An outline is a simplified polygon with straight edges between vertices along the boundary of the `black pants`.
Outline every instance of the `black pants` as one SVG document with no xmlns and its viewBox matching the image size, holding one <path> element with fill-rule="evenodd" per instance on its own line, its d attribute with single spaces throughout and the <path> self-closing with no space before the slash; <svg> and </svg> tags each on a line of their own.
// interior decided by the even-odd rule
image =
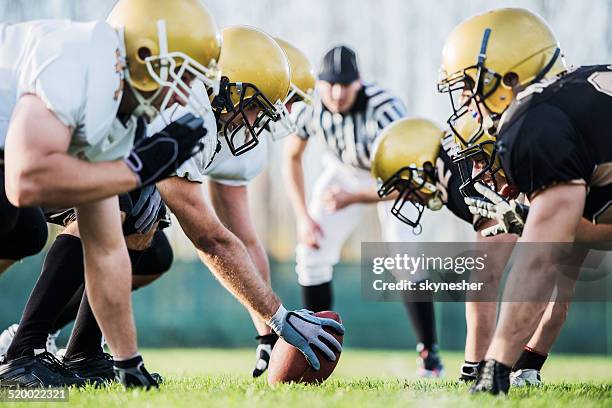
<svg viewBox="0 0 612 408">
<path fill-rule="evenodd" d="M 0 165 L 0 259 L 7 260 L 19 260 L 37 253 L 42 250 L 46 242 L 48 234 L 45 219 L 43 213 L 40 208 L 18 208 L 11 204 L 6 196 L 5 183 L 5 174 L 4 167 Z"/>
</svg>

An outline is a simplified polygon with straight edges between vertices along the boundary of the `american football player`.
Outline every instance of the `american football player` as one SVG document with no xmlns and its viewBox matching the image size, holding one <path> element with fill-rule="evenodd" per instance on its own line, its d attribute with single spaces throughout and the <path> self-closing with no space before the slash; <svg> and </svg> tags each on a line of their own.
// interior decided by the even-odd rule
<svg viewBox="0 0 612 408">
<path fill-rule="evenodd" d="M 3 102 L 0 111 L 3 123 L 1 145 L 4 155 L 2 205 L 2 242 L 23 240 L 23 231 L 44 231 L 40 210 L 20 212 L 22 207 L 76 208 L 86 257 L 85 270 L 89 298 L 114 354 L 115 362 L 125 384 L 138 383 L 141 376 L 144 386 L 152 386 L 138 353 L 130 302 L 129 258 L 122 235 L 116 194 L 153 183 L 168 175 L 194 153 L 194 148 L 205 133 L 201 119 L 194 115 L 181 118 L 158 134 L 133 147 L 133 133 L 140 115 L 152 116 L 166 104 L 187 100 L 188 90 L 185 80 L 206 75 L 201 70 L 189 67 L 203 67 L 218 55 L 219 37 L 211 34 L 216 30 L 205 8 L 196 0 L 182 0 L 178 6 L 150 0 L 119 1 L 114 10 L 129 9 L 133 14 L 118 27 L 102 21 L 83 23 L 43 20 L 2 26 L 0 38 Z M 43 375 L 51 385 L 80 384 L 81 379 L 66 375 L 63 368 L 43 347 L 12 361 L 30 373 L 34 385 Z M 34 251 L 27 241 L 30 250 L 1 256 L 6 260 L 14 260 Z M 199 21 L 193 26 L 184 20 L 185 14 Z M 182 63 L 174 63 L 180 54 Z"/>
<path fill-rule="evenodd" d="M 289 93 L 291 77 L 289 63 L 284 52 L 274 39 L 262 31 L 251 27 L 235 26 L 222 30 L 223 44 L 218 63 L 221 85 L 219 95 L 211 97 L 212 110 L 204 120 L 210 134 L 216 134 L 225 139 L 226 145 L 219 144 L 210 158 L 200 153 L 179 168 L 175 176 L 156 184 L 162 197 L 195 247 L 201 259 L 226 288 L 248 309 L 261 334 L 268 333 L 259 322 L 264 322 L 279 336 L 302 351 L 311 365 L 318 370 L 319 362 L 311 346 L 319 347 L 329 359 L 334 359 L 333 349 L 340 350 L 340 345 L 322 327 L 328 326 L 341 333 L 344 327 L 331 320 L 318 318 L 308 311 L 286 311 L 270 287 L 267 260 L 264 250 L 256 236 L 249 216 L 246 186 L 249 180 L 261 171 L 266 161 L 265 138 L 260 137 L 271 122 L 280 120 L 279 105 Z M 202 194 L 201 184 L 209 176 L 213 211 Z M 189 108 L 176 105 L 167 110 L 167 117 L 182 116 Z M 164 124 L 158 119 L 148 129 L 153 134 Z M 321 338 L 330 344 L 321 343 Z M 263 366 L 256 370 L 263 371 Z"/>
<path fill-rule="evenodd" d="M 459 155 L 473 160 L 475 170 L 465 186 L 473 185 L 476 180 L 484 181 L 500 191 L 498 175 L 501 171 L 509 184 L 526 195 L 530 202 L 530 209 L 519 242 L 574 242 L 581 230 L 597 228 L 584 223 L 610 223 L 610 200 L 612 184 L 608 175 L 612 158 L 612 149 L 597 126 L 607 127 L 610 96 L 608 79 L 612 74 L 607 66 L 591 66 L 567 70 L 558 41 L 551 29 L 542 18 L 525 9 L 497 9 L 467 19 L 454 29 L 449 36 L 443 49 L 443 73 L 439 88 L 451 95 L 453 111 L 450 124 L 463 115 L 474 115 L 479 125 L 477 131 L 463 140 L 466 147 Z M 535 330 L 548 302 L 504 302 L 495 334 L 487 353 L 485 368 L 471 392 L 508 393 L 510 368 L 517 361 L 522 347 Z M 521 287 L 518 282 L 529 282 L 531 287 L 545 295 L 553 290 L 556 270 L 552 266 L 559 255 L 534 251 L 521 259 L 509 273 L 510 287 Z M 598 236 L 597 232 L 588 233 L 587 240 Z"/>
<path fill-rule="evenodd" d="M 285 180 L 292 205 L 297 218 L 298 242 L 296 249 L 296 270 L 305 308 L 317 311 L 328 310 L 332 307 L 332 293 L 333 267 L 339 261 L 342 245 L 359 223 L 366 204 L 376 203 L 384 241 L 414 241 L 415 237 L 403 224 L 389 214 L 390 202 L 381 200 L 377 195 L 369 173 L 372 148 L 381 131 L 387 126 L 405 115 L 405 107 L 397 97 L 375 85 L 364 83 L 360 76 L 355 52 L 346 46 L 337 46 L 328 51 L 323 59 L 317 84 L 318 96 L 311 106 L 301 105 L 294 108 L 292 113 L 298 129 L 287 141 L 285 155 Z M 429 302 L 413 302 L 406 298 L 405 305 L 413 325 L 418 342 L 418 374 L 425 377 L 441 376 L 444 368 L 438 355 L 433 304 Z M 303 155 L 309 141 L 315 137 L 325 143 L 327 150 L 323 159 L 324 171 L 315 183 L 310 204 L 306 204 L 302 165 Z"/>
<path fill-rule="evenodd" d="M 83 253 L 78 225 L 74 209 L 45 213 L 48 222 L 65 227 L 55 240 L 47 253 L 41 274 L 29 298 L 19 325 L 12 325 L 1 334 L 0 355 L 6 355 L 7 364 L 0 366 L 0 383 L 4 386 L 17 386 L 24 387 L 52 385 L 46 376 L 39 376 L 39 382 L 32 382 L 30 377 L 23 376 L 24 369 L 18 358 L 37 349 L 46 349 L 49 353 L 58 354 L 54 339 L 64 326 L 76 319 L 70 342 L 62 357 L 62 362 L 68 372 L 84 380 L 97 381 L 112 381 L 115 377 L 113 358 L 102 350 L 102 335 L 84 291 Z M 172 250 L 165 235 L 158 226 L 166 214 L 163 202 L 154 184 L 119 196 L 123 230 L 132 267 L 132 286 L 133 290 L 149 284 L 158 278 L 169 269 L 173 258 Z M 145 132 L 144 126 L 139 132 Z"/>
<path fill-rule="evenodd" d="M 488 227 L 492 222 L 470 212 L 459 190 L 462 181 L 457 166 L 453 163 L 451 156 L 455 145 L 453 135 L 447 134 L 437 125 L 429 120 L 421 118 L 404 118 L 395 122 L 383 131 L 375 148 L 372 163 L 372 175 L 377 181 L 380 187 L 377 192 L 382 198 L 395 200 L 390 211 L 400 220 L 412 228 L 419 228 L 421 218 L 426 208 L 437 212 L 444 206 L 459 218 L 473 226 L 477 232 Z M 466 302 L 466 313 L 467 333 L 465 351 L 465 362 L 461 368 L 460 379 L 464 381 L 476 380 L 480 363 L 483 358 L 493 333 L 497 311 L 497 302 L 490 301 L 497 292 L 500 276 L 503 271 L 512 248 L 507 245 L 499 245 L 500 249 L 490 253 L 487 262 L 487 291 Z M 509 234 L 486 238 L 478 234 L 476 239 L 480 242 L 513 243 L 517 238 Z M 468 127 L 460 129 L 466 133 Z"/>
</svg>

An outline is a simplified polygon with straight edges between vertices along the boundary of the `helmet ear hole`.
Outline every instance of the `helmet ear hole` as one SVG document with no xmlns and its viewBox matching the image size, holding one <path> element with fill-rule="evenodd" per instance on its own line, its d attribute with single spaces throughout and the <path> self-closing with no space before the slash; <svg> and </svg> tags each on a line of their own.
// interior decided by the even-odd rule
<svg viewBox="0 0 612 408">
<path fill-rule="evenodd" d="M 137 56 L 140 61 L 143 62 L 149 57 L 152 55 L 150 48 L 144 46 L 137 49 Z"/>
<path fill-rule="evenodd" d="M 519 75 L 514 72 L 508 72 L 503 76 L 502 80 L 504 85 L 508 87 L 512 88 L 518 85 L 519 83 Z"/>
</svg>

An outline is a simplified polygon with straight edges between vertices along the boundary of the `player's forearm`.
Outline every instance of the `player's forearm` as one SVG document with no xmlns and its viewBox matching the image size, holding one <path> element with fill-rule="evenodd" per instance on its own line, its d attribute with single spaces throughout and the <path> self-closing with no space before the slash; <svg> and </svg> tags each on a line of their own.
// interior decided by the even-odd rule
<svg viewBox="0 0 612 408">
<path fill-rule="evenodd" d="M 595 249 L 606 250 L 612 249 L 612 225 L 596 225 L 583 218 L 582 217 L 576 231 L 576 241 L 582 243 L 586 244 L 590 247 Z"/>
<path fill-rule="evenodd" d="M 33 158 L 25 163 L 20 169 L 13 173 L 7 184 L 7 194 L 13 203 L 20 206 L 32 206 L 55 207 L 73 206 L 98 200 L 126 192 L 138 186 L 138 180 L 135 174 L 121 161 L 115 161 L 92 163 L 77 159 L 64 153 L 54 153 L 41 157 Z"/>
<path fill-rule="evenodd" d="M 227 237 L 204 238 L 197 244 L 199 256 L 212 272 L 222 285 L 248 309 L 255 312 L 260 319 L 267 322 L 278 309 L 281 303 L 268 284 L 263 279 L 256 269 L 244 245 L 234 236 L 229 231 Z"/>
<path fill-rule="evenodd" d="M 382 201 L 394 200 L 397 196 L 397 193 L 393 193 L 383 198 L 379 196 L 376 187 L 366 189 L 362 190 L 353 193 L 353 197 L 352 202 L 356 204 L 358 203 L 367 204 L 376 203 Z"/>
</svg>

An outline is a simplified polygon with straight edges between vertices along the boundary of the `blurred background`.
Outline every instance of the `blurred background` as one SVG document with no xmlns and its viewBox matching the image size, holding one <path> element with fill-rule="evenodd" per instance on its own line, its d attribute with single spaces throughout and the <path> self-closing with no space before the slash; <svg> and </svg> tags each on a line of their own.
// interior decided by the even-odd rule
<svg viewBox="0 0 612 408">
<path fill-rule="evenodd" d="M 567 60 L 570 64 L 579 65 L 609 62 L 612 54 L 612 2 L 605 0 L 576 1 L 570 0 L 533 0 L 511 1 L 474 0 L 274 0 L 205 0 L 221 28 L 237 24 L 252 25 L 293 43 L 307 54 L 317 69 L 321 57 L 327 49 L 342 42 L 357 51 L 364 80 L 377 83 L 400 96 L 405 103 L 410 116 L 425 116 L 443 124 L 448 116 L 448 96 L 438 94 L 435 87 L 444 39 L 453 27 L 466 17 L 491 8 L 506 6 L 526 7 L 543 15 L 558 35 Z M 196 257 L 193 249 L 180 228 L 166 229 L 175 250 L 175 263 L 171 271 L 153 285 L 135 293 L 135 306 L 140 342 L 143 346 L 209 346 L 230 347 L 254 345 L 255 331 L 251 327 L 247 313 L 214 279 Z M 373 207 L 346 245 L 342 262 L 335 271 L 336 308 L 341 314 L 349 330 L 346 342 L 347 346 L 377 348 L 413 348 L 414 338 L 401 304 L 366 303 L 361 299 L 359 267 L 360 242 L 380 240 L 377 218 Z M 300 306 L 299 292 L 294 271 L 295 223 L 282 183 L 281 164 L 282 141 L 269 148 L 269 167 L 249 187 L 251 212 L 259 234 L 270 255 L 274 286 L 288 307 Z M 612 349 L 612 305 L 604 303 L 574 304 L 556 351 L 582 353 L 610 353 Z M 1 0 L 0 5 L 0 22 L 13 22 L 45 18 L 65 18 L 77 20 L 105 19 L 115 0 Z M 38 276 L 44 253 L 13 267 L 0 278 L 0 329 L 18 320 L 26 299 Z M 472 241 L 475 232 L 443 209 L 439 214 L 424 216 L 422 241 Z M 464 343 L 465 329 L 462 304 L 437 304 L 441 347 L 460 350 Z M 322 147 L 315 141 L 309 144 L 304 165 L 307 186 L 311 186 L 319 173 Z M 231 327 L 248 328 L 238 332 Z"/>
</svg>

